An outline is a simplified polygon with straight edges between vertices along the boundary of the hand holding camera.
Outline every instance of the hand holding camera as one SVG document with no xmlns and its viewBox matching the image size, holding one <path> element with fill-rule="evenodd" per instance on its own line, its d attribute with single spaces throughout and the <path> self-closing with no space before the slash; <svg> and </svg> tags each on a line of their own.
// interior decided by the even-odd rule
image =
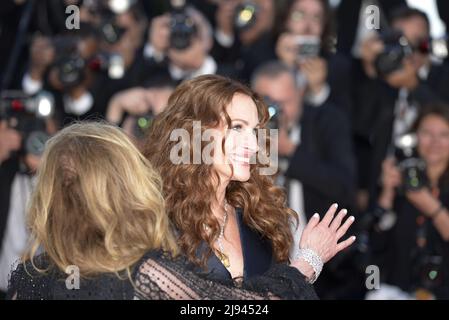
<svg viewBox="0 0 449 320">
<path fill-rule="evenodd" d="M 306 78 L 309 92 L 313 95 L 319 93 L 323 87 L 326 81 L 327 77 L 327 65 L 326 61 L 322 58 L 317 56 L 304 59 L 299 62 L 299 68 Z"/>
<path fill-rule="evenodd" d="M 389 85 L 395 88 L 407 88 L 408 90 L 412 90 L 417 87 L 419 82 L 417 74 L 417 69 L 412 59 L 408 58 L 405 58 L 402 63 L 402 67 L 394 71 L 387 75 L 386 75 L 385 79 Z"/>
<path fill-rule="evenodd" d="M 107 110 L 106 118 L 109 122 L 116 123 L 120 122 L 124 113 L 126 112 L 132 115 L 140 115 L 148 112 L 151 106 L 151 100 L 149 95 L 146 89 L 138 87 L 140 88 L 132 88 L 118 93 L 112 98 Z"/>
<path fill-rule="evenodd" d="M 392 30 L 379 34 L 372 35 L 363 41 L 361 47 L 361 56 L 364 69 L 367 75 L 372 78 L 378 77 L 383 79 L 391 86 L 395 88 L 405 88 L 412 90 L 418 85 L 417 68 L 412 57 L 415 49 L 409 43 L 406 37 L 399 31 L 395 30 Z"/>
</svg>

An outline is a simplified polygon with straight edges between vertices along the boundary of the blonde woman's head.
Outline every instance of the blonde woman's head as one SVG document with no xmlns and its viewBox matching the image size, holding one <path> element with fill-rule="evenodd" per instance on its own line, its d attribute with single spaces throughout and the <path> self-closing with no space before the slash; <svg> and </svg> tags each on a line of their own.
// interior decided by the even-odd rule
<svg viewBox="0 0 449 320">
<path fill-rule="evenodd" d="M 111 125 L 91 122 L 74 124 L 62 130 L 48 141 L 38 173 L 37 184 L 30 203 L 28 221 L 32 236 L 31 248 L 24 255 L 24 260 L 33 260 L 38 248 L 42 248 L 49 258 L 62 271 L 69 265 L 76 265 L 84 275 L 106 272 L 117 272 L 127 269 L 139 260 L 148 250 L 161 248 L 176 254 L 177 248 L 165 210 L 160 176 L 121 130 Z"/>
</svg>

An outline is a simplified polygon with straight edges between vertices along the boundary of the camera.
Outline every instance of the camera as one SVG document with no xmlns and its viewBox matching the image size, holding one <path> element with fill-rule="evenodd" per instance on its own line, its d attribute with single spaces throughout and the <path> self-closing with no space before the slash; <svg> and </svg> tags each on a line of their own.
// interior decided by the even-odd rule
<svg viewBox="0 0 449 320">
<path fill-rule="evenodd" d="M 83 4 L 96 19 L 98 24 L 98 33 L 104 41 L 110 44 L 114 44 L 118 42 L 127 29 L 118 26 L 116 22 L 115 23 L 116 16 L 125 12 L 135 4 L 135 0 L 105 0 L 101 1 L 93 0 L 85 0 Z"/>
<path fill-rule="evenodd" d="M 11 90 L 6 90 L 1 92 L 0 97 L 0 118 L 6 120 L 9 126 L 20 132 L 23 136 L 22 153 L 29 153 L 35 155 L 41 155 L 43 151 L 43 147 L 49 136 L 46 132 L 46 121 L 54 112 L 54 98 L 49 92 L 41 91 L 35 95 L 31 96 L 26 94 L 21 91 Z"/>
<path fill-rule="evenodd" d="M 110 17 L 106 16 L 101 19 L 99 28 L 100 34 L 103 40 L 110 44 L 114 44 L 118 42 L 126 31 L 127 30 L 119 26 L 115 23 L 115 17 Z"/>
<path fill-rule="evenodd" d="M 319 37 L 313 36 L 296 36 L 295 41 L 298 46 L 298 58 L 300 58 L 315 57 L 319 55 L 321 47 L 321 42 Z"/>
<path fill-rule="evenodd" d="M 401 172 L 403 181 L 402 188 L 404 192 L 409 191 L 418 190 L 428 185 L 428 180 L 426 172 L 426 163 L 418 154 L 416 149 L 417 143 L 417 138 L 415 134 L 405 134 L 398 137 L 395 142 L 395 157 L 397 161 L 397 164 Z"/>
<path fill-rule="evenodd" d="M 280 119 L 282 112 L 281 106 L 276 102 L 269 97 L 264 97 L 264 101 L 268 109 L 269 116 L 269 120 L 267 126 L 270 129 L 279 129 L 280 127 Z"/>
<path fill-rule="evenodd" d="M 186 9 L 185 1 L 172 1 L 172 8 L 170 23 L 170 47 L 179 50 L 183 50 L 187 48 L 191 45 L 192 39 L 195 35 L 196 37 L 198 31 L 193 19 L 188 13 Z"/>
<path fill-rule="evenodd" d="M 415 257 L 414 272 L 415 283 L 416 287 L 426 291 L 432 295 L 434 291 L 441 287 L 443 284 L 443 277 L 444 271 L 443 264 L 443 260 L 442 256 L 438 255 L 434 255 L 429 253 L 422 252 Z"/>
<path fill-rule="evenodd" d="M 152 124 L 154 119 L 154 115 L 152 111 L 150 110 L 145 114 L 138 116 L 135 117 L 135 123 L 133 131 L 133 135 L 138 139 L 143 139 L 148 131 Z"/>
<path fill-rule="evenodd" d="M 430 231 L 430 225 L 432 222 L 423 220 L 422 222 L 417 225 L 416 234 L 416 245 L 411 252 L 412 264 L 412 274 L 414 286 L 423 298 L 427 299 L 434 298 L 434 294 L 443 287 L 444 283 L 445 271 L 442 254 L 442 248 L 435 246 L 434 241 L 435 239 Z"/>
<path fill-rule="evenodd" d="M 234 13 L 234 27 L 240 31 L 245 30 L 253 26 L 257 19 L 257 13 L 259 9 L 257 5 L 252 1 L 245 1 L 237 6 Z"/>
<path fill-rule="evenodd" d="M 0 118 L 4 119 L 19 118 L 25 115 L 38 119 L 46 118 L 52 115 L 54 111 L 54 100 L 52 95 L 45 91 L 41 91 L 35 95 L 30 96 L 21 91 L 13 90 L 3 90 L 0 95 Z"/>
<path fill-rule="evenodd" d="M 59 82 L 60 82 L 64 90 L 73 88 L 82 83 L 85 78 L 86 61 L 78 54 L 78 38 L 71 36 L 58 36 L 53 41 L 53 45 L 58 55 L 55 60 L 53 67 L 55 68 Z"/>
<path fill-rule="evenodd" d="M 379 76 L 384 77 L 392 73 L 393 72 L 402 68 L 402 64 L 404 59 L 411 54 L 413 50 L 405 36 L 401 33 L 397 31 L 391 31 L 379 35 L 384 44 L 384 48 L 383 52 L 378 55 L 375 60 L 374 64 L 376 71 Z"/>
<path fill-rule="evenodd" d="M 98 72 L 107 72 L 108 76 L 112 79 L 118 79 L 122 78 L 125 72 L 125 68 L 123 59 L 121 55 L 115 53 L 101 52 L 89 61 L 88 66 L 90 70 Z"/>
<path fill-rule="evenodd" d="M 81 84 L 85 77 L 84 72 L 86 64 L 84 60 L 79 56 L 75 54 L 70 54 L 72 55 L 62 56 L 56 61 L 55 66 L 57 73 L 58 79 L 64 88 L 69 89 Z"/>
</svg>

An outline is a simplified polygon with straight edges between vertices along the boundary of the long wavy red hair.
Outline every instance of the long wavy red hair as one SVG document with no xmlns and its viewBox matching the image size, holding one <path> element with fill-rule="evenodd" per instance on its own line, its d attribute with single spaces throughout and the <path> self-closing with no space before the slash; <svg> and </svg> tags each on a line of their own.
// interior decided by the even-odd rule
<svg viewBox="0 0 449 320">
<path fill-rule="evenodd" d="M 167 212 L 179 232 L 178 242 L 181 249 L 191 261 L 204 266 L 207 259 L 219 234 L 219 223 L 212 212 L 211 207 L 216 195 L 213 191 L 215 187 L 214 181 L 219 177 L 211 164 L 174 164 L 170 159 L 170 152 L 179 141 L 171 141 L 170 137 L 173 130 L 182 128 L 189 131 L 193 146 L 193 121 L 201 121 L 201 130 L 216 128 L 223 123 L 223 117 L 230 127 L 230 119 L 226 109 L 236 93 L 247 95 L 254 101 L 258 112 L 260 127 L 264 128 L 269 118 L 267 108 L 262 99 L 246 86 L 234 80 L 215 75 L 204 75 L 185 82 L 178 86 L 169 99 L 167 108 L 155 119 L 148 134 L 143 152 L 162 176 Z M 287 261 L 290 247 L 293 241 L 290 229 L 290 219 L 295 216 L 293 211 L 287 207 L 284 190 L 274 185 L 272 176 L 261 175 L 258 170 L 265 165 L 259 163 L 250 165 L 251 176 L 247 182 L 232 181 L 227 187 L 226 198 L 230 205 L 243 209 L 243 218 L 245 223 L 271 242 L 274 256 L 278 262 Z M 198 256 L 198 251 L 204 240 L 208 244 L 208 248 Z M 202 149 L 206 146 L 202 141 Z M 194 154 L 191 149 L 191 159 Z M 209 227 L 207 232 L 205 226 Z"/>
</svg>

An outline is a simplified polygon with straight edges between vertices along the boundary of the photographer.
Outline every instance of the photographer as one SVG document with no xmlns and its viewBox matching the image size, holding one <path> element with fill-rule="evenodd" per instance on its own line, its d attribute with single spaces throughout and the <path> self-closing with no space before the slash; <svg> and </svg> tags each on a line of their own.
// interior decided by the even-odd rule
<svg viewBox="0 0 449 320">
<path fill-rule="evenodd" d="M 138 2 L 123 11 L 116 12 L 108 5 L 98 2 L 86 2 L 81 8 L 81 19 L 80 29 L 67 31 L 56 36 L 43 38 L 39 36 L 33 41 L 30 51 L 30 64 L 28 70 L 23 78 L 22 85 L 25 92 L 32 94 L 43 88 L 53 93 L 57 105 L 56 109 L 60 114 L 62 124 L 74 119 L 82 119 L 96 117 L 104 117 L 109 99 L 115 92 L 140 84 L 145 75 L 144 60 L 138 53 L 143 41 L 143 37 L 146 26 L 146 19 L 139 10 Z"/>
<path fill-rule="evenodd" d="M 377 205 L 377 209 L 394 216 L 396 222 L 392 229 L 385 231 L 377 228 L 377 233 L 373 237 L 379 261 L 382 265 L 383 276 L 386 283 L 397 286 L 406 292 L 424 294 L 421 298 L 435 297 L 445 299 L 449 298 L 449 214 L 448 210 L 449 202 L 449 106 L 440 104 L 432 104 L 425 108 L 415 123 L 414 128 L 417 139 L 416 153 L 425 163 L 425 169 L 413 168 L 405 166 L 407 160 L 388 158 L 383 162 L 381 179 L 382 188 Z M 410 173 L 421 171 L 423 173 L 415 175 Z"/>
<path fill-rule="evenodd" d="M 296 0 L 289 1 L 284 14 L 282 33 L 280 35 L 276 44 L 276 54 L 278 58 L 294 69 L 298 69 L 304 77 L 308 89 L 306 98 L 311 104 L 319 105 L 328 100 L 344 111 L 349 118 L 352 109 L 350 71 L 350 61 L 343 55 L 332 52 L 335 35 L 333 34 L 331 10 L 327 1 L 317 0 Z"/>
<path fill-rule="evenodd" d="M 154 18 L 151 22 L 148 38 L 143 53 L 149 67 L 148 73 L 157 77 L 168 75 L 171 79 L 178 82 L 195 77 L 199 75 L 221 73 L 216 62 L 210 54 L 213 43 L 212 33 L 212 29 L 209 23 L 201 13 L 191 6 L 183 6 L 173 8 L 171 12 Z"/>
<path fill-rule="evenodd" d="M 369 195 L 369 203 L 375 202 L 378 196 L 377 184 L 381 169 L 381 164 L 386 155 L 388 146 L 399 136 L 409 130 L 420 110 L 420 106 L 433 101 L 447 101 L 447 91 L 443 85 L 449 81 L 449 70 L 444 66 L 433 61 L 430 49 L 430 28 L 427 16 L 419 10 L 406 7 L 399 7 L 391 12 L 390 28 L 370 35 L 363 41 L 360 48 L 361 58 L 360 64 L 353 69 L 354 103 L 357 107 L 352 112 L 353 127 L 356 150 L 359 166 L 359 187 L 362 192 Z M 366 202 L 361 207 L 369 206 Z"/>
<path fill-rule="evenodd" d="M 22 81 L 22 88 L 25 94 L 33 95 L 39 92 L 43 89 L 51 93 L 55 103 L 55 116 L 62 124 L 67 116 L 74 117 L 82 116 L 93 110 L 95 94 L 92 91 L 92 85 L 94 78 L 94 74 L 88 67 L 88 61 L 98 53 L 97 37 L 92 25 L 82 24 L 81 29 L 66 33 L 62 35 L 53 37 L 43 37 L 38 35 L 34 37 L 30 50 L 30 62 L 28 70 L 25 74 Z"/>
</svg>

